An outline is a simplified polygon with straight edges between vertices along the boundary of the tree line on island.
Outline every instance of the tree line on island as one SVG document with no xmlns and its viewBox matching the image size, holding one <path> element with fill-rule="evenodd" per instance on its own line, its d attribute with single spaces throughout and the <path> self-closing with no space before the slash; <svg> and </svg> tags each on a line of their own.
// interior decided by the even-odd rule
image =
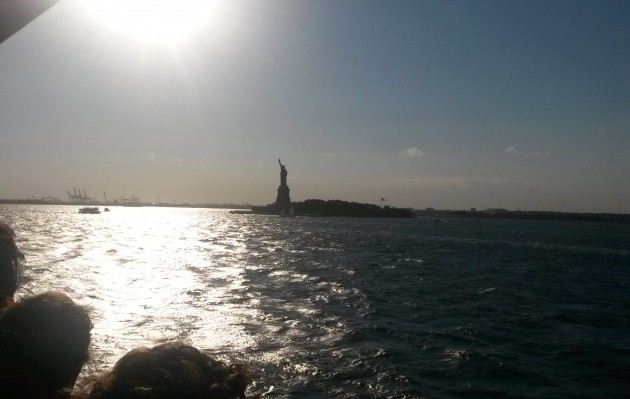
<svg viewBox="0 0 630 399">
<path fill-rule="evenodd" d="M 372 204 L 352 202 L 337 200 L 308 199 L 308 200 L 293 203 L 296 214 L 307 216 L 336 216 L 359 217 L 394 217 L 403 218 L 414 217 L 414 212 L 410 209 L 398 208 L 387 206 L 382 207 Z"/>
</svg>

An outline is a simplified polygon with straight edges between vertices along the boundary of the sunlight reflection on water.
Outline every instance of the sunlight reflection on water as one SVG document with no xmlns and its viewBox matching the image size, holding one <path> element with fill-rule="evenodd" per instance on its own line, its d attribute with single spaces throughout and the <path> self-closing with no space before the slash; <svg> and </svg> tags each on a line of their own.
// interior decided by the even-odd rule
<svg viewBox="0 0 630 399">
<path fill-rule="evenodd" d="M 90 307 L 94 316 L 93 349 L 95 356 L 94 369 L 112 363 L 132 347 L 154 344 L 158 340 L 183 340 L 219 351 L 241 351 L 252 344 L 251 336 L 243 332 L 243 320 L 255 318 L 255 312 L 242 305 L 247 299 L 243 285 L 244 266 L 239 265 L 244 248 L 241 240 L 226 211 L 112 207 L 111 212 L 94 215 L 77 214 L 75 207 L 58 207 L 38 216 L 44 220 L 41 226 L 20 226 L 16 219 L 16 228 L 27 233 L 22 236 L 28 255 L 27 282 L 23 294 L 29 294 L 51 289 L 66 291 L 79 302 Z M 51 226 L 64 226 L 61 230 Z"/>
</svg>

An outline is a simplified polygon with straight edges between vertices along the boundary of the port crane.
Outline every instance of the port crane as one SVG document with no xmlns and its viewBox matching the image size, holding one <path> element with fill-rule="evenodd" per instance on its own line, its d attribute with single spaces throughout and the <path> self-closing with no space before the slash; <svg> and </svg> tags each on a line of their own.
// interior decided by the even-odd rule
<svg viewBox="0 0 630 399">
<path fill-rule="evenodd" d="M 82 193 L 80 188 L 78 191 L 75 187 L 73 190 L 74 194 L 73 194 L 67 190 L 66 191 L 67 196 L 68 194 L 69 202 L 74 203 L 80 204 L 93 202 L 91 197 L 89 197 L 86 193 L 85 189 L 84 188 Z"/>
</svg>

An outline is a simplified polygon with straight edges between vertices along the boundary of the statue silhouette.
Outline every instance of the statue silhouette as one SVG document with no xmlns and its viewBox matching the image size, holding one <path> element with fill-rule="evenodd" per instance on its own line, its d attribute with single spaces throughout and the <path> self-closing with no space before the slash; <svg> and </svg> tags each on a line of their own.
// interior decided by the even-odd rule
<svg viewBox="0 0 630 399">
<path fill-rule="evenodd" d="M 287 184 L 287 171 L 285 165 L 281 164 L 281 159 L 278 159 L 279 164 L 281 169 L 280 174 L 280 179 L 281 183 L 277 190 L 278 194 L 274 206 L 278 213 L 288 212 L 291 206 L 290 194 L 290 190 Z"/>
<path fill-rule="evenodd" d="M 280 176 L 281 180 L 281 184 L 279 184 L 283 187 L 287 186 L 286 182 L 287 174 L 288 174 L 286 169 L 285 165 L 282 164 L 280 159 L 278 159 L 279 164 L 281 168 Z"/>
</svg>

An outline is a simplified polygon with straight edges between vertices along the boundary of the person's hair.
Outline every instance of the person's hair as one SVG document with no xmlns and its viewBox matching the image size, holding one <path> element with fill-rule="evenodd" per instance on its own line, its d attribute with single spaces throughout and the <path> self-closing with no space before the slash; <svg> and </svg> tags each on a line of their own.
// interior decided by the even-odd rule
<svg viewBox="0 0 630 399">
<path fill-rule="evenodd" d="M 179 342 L 171 342 L 158 345 L 152 348 L 143 347 L 132 350 L 122 357 L 114 366 L 112 370 L 97 376 L 89 377 L 73 397 L 85 399 L 168 399 L 173 398 L 198 399 L 230 399 L 245 398 L 245 391 L 251 380 L 246 367 L 240 364 L 229 365 L 214 358 L 207 353 Z"/>
<path fill-rule="evenodd" d="M 15 242 L 15 232 L 5 223 L 0 220 L 0 308 L 5 307 L 8 303 L 13 301 L 13 297 L 18 287 L 21 274 L 21 268 L 24 257 L 23 253 L 19 250 Z"/>
<path fill-rule="evenodd" d="M 88 312 L 64 294 L 49 292 L 24 299 L 0 312 L 0 398 L 54 398 L 62 391 L 72 388 L 84 364 L 88 358 L 92 325 Z"/>
</svg>

